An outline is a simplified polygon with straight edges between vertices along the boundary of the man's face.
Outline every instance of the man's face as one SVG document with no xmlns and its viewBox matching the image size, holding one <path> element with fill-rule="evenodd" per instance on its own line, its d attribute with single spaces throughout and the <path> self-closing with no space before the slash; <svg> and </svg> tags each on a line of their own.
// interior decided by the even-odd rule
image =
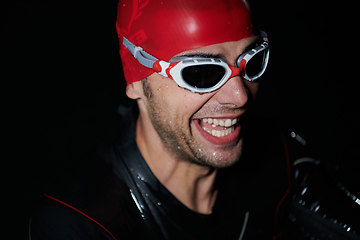
<svg viewBox="0 0 360 240">
<path fill-rule="evenodd" d="M 258 83 L 245 81 L 239 76 L 232 77 L 219 89 L 213 92 L 202 94 L 191 92 L 180 87 L 172 80 L 155 73 L 142 82 L 144 94 L 143 103 L 139 105 L 150 120 L 152 126 L 160 138 L 164 149 L 178 160 L 218 168 L 230 166 L 238 160 L 242 151 L 242 135 L 244 115 L 248 109 L 250 101 L 255 98 L 258 88 Z M 232 65 L 245 48 L 259 38 L 251 37 L 234 42 L 230 42 L 212 45 L 181 53 L 175 56 L 220 56 Z"/>
</svg>

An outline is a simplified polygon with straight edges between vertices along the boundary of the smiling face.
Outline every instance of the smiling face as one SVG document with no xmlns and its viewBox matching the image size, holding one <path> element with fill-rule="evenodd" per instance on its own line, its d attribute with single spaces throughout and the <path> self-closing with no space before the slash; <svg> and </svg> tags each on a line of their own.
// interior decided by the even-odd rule
<svg viewBox="0 0 360 240">
<path fill-rule="evenodd" d="M 180 87 L 172 80 L 155 73 L 136 85 L 141 86 L 143 93 L 136 96 L 130 92 L 129 96 L 137 99 L 140 111 L 140 119 L 143 125 L 141 129 L 143 136 L 151 136 L 154 143 L 161 142 L 162 148 L 168 154 L 178 160 L 216 168 L 231 166 L 240 158 L 242 143 L 242 132 L 244 125 L 244 116 L 256 95 L 258 88 L 258 83 L 245 81 L 239 76 L 232 77 L 218 90 L 204 94 L 194 93 Z M 207 56 L 211 55 L 222 56 L 229 64 L 234 65 L 235 61 L 245 48 L 255 41 L 258 37 L 251 37 L 236 41 L 212 45 L 184 52 L 175 56 Z"/>
</svg>

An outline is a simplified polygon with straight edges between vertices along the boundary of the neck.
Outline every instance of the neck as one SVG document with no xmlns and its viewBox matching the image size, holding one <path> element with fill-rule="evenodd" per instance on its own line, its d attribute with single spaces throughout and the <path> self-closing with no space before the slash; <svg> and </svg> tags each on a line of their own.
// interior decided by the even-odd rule
<svg viewBox="0 0 360 240">
<path fill-rule="evenodd" d="M 145 160 L 152 171 L 159 181 L 181 202 L 190 209 L 199 213 L 206 214 L 210 214 L 216 199 L 217 191 L 214 187 L 214 183 L 216 178 L 217 170 L 209 167 L 199 165 L 186 161 L 177 158 L 165 150 L 155 130 L 151 131 L 148 131 L 150 126 L 145 124 L 149 122 L 142 119 L 140 114 L 137 123 L 137 131 L 136 140 L 140 151 Z"/>
</svg>

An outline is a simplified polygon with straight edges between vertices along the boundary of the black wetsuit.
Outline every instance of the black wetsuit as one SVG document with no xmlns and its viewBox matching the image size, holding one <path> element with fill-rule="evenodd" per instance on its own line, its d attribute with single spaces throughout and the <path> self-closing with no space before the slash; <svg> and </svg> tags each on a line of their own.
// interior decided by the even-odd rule
<svg viewBox="0 0 360 240">
<path fill-rule="evenodd" d="M 139 110 L 134 106 L 124 117 L 123 129 L 111 142 L 99 146 L 94 154 L 78 168 L 56 183 L 46 192 L 44 200 L 31 220 L 31 240 L 47 239 L 183 239 L 271 239 L 276 227 L 288 214 L 283 206 L 286 199 L 289 199 L 291 178 L 290 166 L 293 160 L 306 157 L 310 155 L 300 142 L 291 141 L 290 133 L 284 133 L 266 121 L 251 119 L 249 126 L 245 129 L 244 138 L 243 154 L 239 162 L 232 167 L 220 170 L 216 182 L 218 193 L 212 214 L 208 215 L 200 214 L 189 209 L 174 197 L 155 177 L 140 154 L 135 139 L 135 121 Z"/>
</svg>

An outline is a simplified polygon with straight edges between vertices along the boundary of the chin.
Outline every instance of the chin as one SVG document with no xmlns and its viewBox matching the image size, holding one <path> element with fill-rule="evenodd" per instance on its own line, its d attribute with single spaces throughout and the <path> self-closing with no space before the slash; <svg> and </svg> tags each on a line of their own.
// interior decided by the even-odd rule
<svg viewBox="0 0 360 240">
<path fill-rule="evenodd" d="M 196 152 L 196 157 L 192 162 L 202 166 L 206 166 L 218 169 L 230 167 L 236 163 L 240 159 L 242 151 L 242 141 L 240 140 L 237 144 L 233 146 L 229 146 L 225 149 L 223 149 L 215 151 L 209 151 L 211 150 L 206 151 L 205 149 L 198 149 L 197 154 Z"/>
</svg>

